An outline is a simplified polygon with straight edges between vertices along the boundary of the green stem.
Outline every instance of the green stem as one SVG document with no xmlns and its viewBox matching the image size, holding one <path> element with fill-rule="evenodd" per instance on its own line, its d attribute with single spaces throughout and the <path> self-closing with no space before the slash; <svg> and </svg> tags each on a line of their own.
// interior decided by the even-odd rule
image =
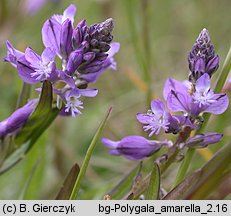
<svg viewBox="0 0 231 216">
<path fill-rule="evenodd" d="M 177 174 L 173 187 L 174 187 L 180 183 L 184 178 L 190 164 L 195 151 L 195 149 L 191 148 L 189 148 L 186 153 L 185 158 L 181 164 L 181 165 Z"/>
</svg>

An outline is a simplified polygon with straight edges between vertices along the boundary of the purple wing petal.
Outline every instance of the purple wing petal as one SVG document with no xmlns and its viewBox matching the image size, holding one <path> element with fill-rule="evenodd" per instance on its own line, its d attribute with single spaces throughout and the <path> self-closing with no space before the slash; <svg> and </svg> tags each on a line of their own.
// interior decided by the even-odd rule
<svg viewBox="0 0 231 216">
<path fill-rule="evenodd" d="M 48 19 L 44 24 L 42 28 L 42 37 L 43 43 L 45 46 L 46 47 L 50 47 L 54 49 L 55 49 L 56 53 L 60 56 L 60 40 L 61 24 L 59 23 L 54 19 Z"/>
<path fill-rule="evenodd" d="M 33 49 L 29 47 L 29 48 L 26 49 L 25 54 L 25 59 L 32 65 L 38 67 L 41 60 L 41 57 L 36 53 L 35 53 Z"/>
<path fill-rule="evenodd" d="M 45 48 L 41 56 L 42 60 L 44 63 L 48 63 L 54 61 L 55 59 L 56 54 L 55 50 L 49 47 L 48 47 L 46 48 Z"/>
<path fill-rule="evenodd" d="M 164 99 L 167 100 L 167 98 L 170 92 L 173 90 L 176 92 L 181 92 L 183 94 L 187 94 L 188 90 L 187 86 L 183 83 L 171 78 L 170 78 L 168 79 L 167 79 L 164 86 L 163 95 Z"/>
<path fill-rule="evenodd" d="M 167 101 L 167 105 L 170 111 L 171 110 L 173 112 L 181 111 L 184 112 L 191 112 L 191 110 L 190 108 L 192 103 L 192 99 L 188 93 L 187 94 L 183 94 L 178 92 L 171 91 L 168 95 Z"/>
<path fill-rule="evenodd" d="M 196 91 L 203 93 L 203 92 L 207 92 L 210 88 L 210 78 L 208 74 L 206 73 L 200 77 L 196 82 Z"/>
<path fill-rule="evenodd" d="M 149 124 L 151 120 L 150 115 L 146 114 L 138 113 L 136 116 L 137 119 L 140 123 L 145 124 Z"/>
<path fill-rule="evenodd" d="M 34 84 L 38 82 L 40 81 L 36 80 L 36 78 L 31 76 L 32 73 L 34 73 L 34 70 L 30 67 L 28 61 L 26 64 L 26 61 L 24 57 L 23 57 L 19 59 L 17 67 L 18 71 L 18 74 L 21 79 L 25 82 L 29 84 Z"/>
<path fill-rule="evenodd" d="M 215 94 L 213 99 L 217 101 L 211 104 L 206 108 L 202 111 L 214 114 L 220 114 L 224 112 L 225 112 L 225 111 L 228 107 L 229 103 L 229 99 L 227 95 L 223 93 L 219 94 Z"/>
<path fill-rule="evenodd" d="M 110 48 L 108 52 L 107 51 L 108 55 L 109 58 L 112 57 L 119 51 L 120 47 L 120 43 L 116 42 L 112 42 L 110 45 Z"/>
<path fill-rule="evenodd" d="M 76 13 L 76 6 L 72 4 L 69 6 L 67 6 L 69 7 L 65 9 L 63 15 L 62 19 L 63 23 L 66 19 L 70 19 L 73 25 L 74 21 L 74 17 Z"/>
<path fill-rule="evenodd" d="M 151 107 L 153 114 L 158 115 L 163 115 L 164 111 L 165 113 L 166 111 L 164 103 L 160 100 L 153 100 L 151 103 Z"/>
<path fill-rule="evenodd" d="M 65 20 L 63 24 L 62 24 L 60 36 L 60 52 L 63 58 L 66 59 L 69 54 L 70 54 L 72 46 L 72 39 L 73 29 L 71 21 L 68 19 L 66 20 Z"/>
</svg>

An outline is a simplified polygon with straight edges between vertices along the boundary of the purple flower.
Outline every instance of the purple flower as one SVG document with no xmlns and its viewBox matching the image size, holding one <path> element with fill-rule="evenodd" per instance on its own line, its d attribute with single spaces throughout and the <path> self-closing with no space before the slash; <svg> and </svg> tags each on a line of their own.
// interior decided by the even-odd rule
<svg viewBox="0 0 231 216">
<path fill-rule="evenodd" d="M 6 41 L 7 51 L 7 55 L 8 56 L 4 57 L 4 60 L 10 63 L 11 63 L 12 66 L 17 67 L 17 60 L 25 55 L 24 54 L 24 53 L 20 52 L 22 51 L 19 51 L 13 47 L 11 43 L 8 41 Z"/>
<path fill-rule="evenodd" d="M 149 130 L 151 131 L 149 135 L 149 137 L 153 135 L 155 132 L 155 134 L 159 134 L 162 128 L 165 132 L 170 133 L 170 132 L 174 134 L 178 133 L 182 128 L 182 126 L 186 125 L 195 128 L 195 127 L 191 122 L 188 117 L 184 116 L 176 115 L 172 115 L 168 112 L 166 110 L 164 103 L 160 100 L 155 100 L 151 102 L 151 110 L 147 111 L 149 112 L 145 114 L 137 114 L 137 120 L 141 123 L 146 125 L 142 128 L 144 128 L 144 132 Z"/>
<path fill-rule="evenodd" d="M 25 52 L 25 56 L 24 56 L 18 60 L 18 72 L 21 79 L 25 82 L 31 84 L 46 80 L 53 81 L 57 75 L 56 74 L 56 68 L 54 60 L 55 60 L 55 55 L 56 57 L 55 51 L 49 48 L 45 48 L 41 56 L 40 56 L 34 52 L 32 48 L 27 48 Z"/>
<path fill-rule="evenodd" d="M 188 56 L 189 70 L 190 68 L 189 80 L 194 83 L 195 83 L 197 79 L 201 77 L 204 73 L 207 73 L 211 77 L 214 72 L 216 71 L 219 66 L 219 56 L 215 54 L 214 48 L 212 44 L 211 43 L 209 33 L 207 29 L 203 29 L 200 34 L 195 43 L 191 51 Z"/>
<path fill-rule="evenodd" d="M 164 91 L 164 97 L 167 102 L 167 105 L 170 110 L 174 112 L 182 111 L 190 116 L 197 117 L 201 113 L 205 112 L 215 114 L 221 114 L 227 109 L 229 102 L 227 95 L 225 93 L 215 94 L 210 88 L 210 78 L 208 74 L 203 74 L 196 82 L 195 87 L 187 81 L 182 83 L 176 80 L 172 79 L 168 79 L 165 84 Z"/>
<path fill-rule="evenodd" d="M 188 147 L 193 148 L 204 148 L 211 144 L 217 143 L 218 142 L 223 138 L 223 134 L 218 133 L 214 132 L 210 132 L 203 134 L 199 134 L 193 137 L 188 139 L 186 143 L 185 143 L 182 145 Z"/>
<path fill-rule="evenodd" d="M 110 154 L 115 155 L 121 155 L 130 160 L 142 160 L 146 157 L 148 157 L 159 150 L 162 146 L 167 145 L 167 146 L 171 145 L 171 142 L 165 141 L 148 140 L 145 138 L 141 136 L 129 136 L 125 137 L 119 141 L 113 141 L 109 139 L 105 138 L 101 139 L 102 143 L 110 149 Z"/>
<path fill-rule="evenodd" d="M 13 135 L 17 133 L 24 125 L 28 119 L 31 114 L 34 110 L 37 104 L 38 100 L 39 99 L 35 99 L 33 100 L 32 100 L 22 107 L 18 109 L 14 112 L 11 115 L 11 116 L 1 122 L 0 123 L 0 138 L 2 139 L 8 135 Z"/>
<path fill-rule="evenodd" d="M 61 113 L 61 115 L 65 115 L 67 116 L 72 115 L 70 116 L 75 117 L 81 114 L 80 108 L 81 109 L 83 109 L 83 103 L 80 99 L 81 96 L 91 97 L 95 97 L 97 95 L 98 91 L 99 90 L 93 89 L 80 89 L 76 88 L 74 89 L 70 89 L 65 92 L 62 95 L 61 93 L 61 98 L 62 98 L 65 104 L 65 106 Z"/>
</svg>

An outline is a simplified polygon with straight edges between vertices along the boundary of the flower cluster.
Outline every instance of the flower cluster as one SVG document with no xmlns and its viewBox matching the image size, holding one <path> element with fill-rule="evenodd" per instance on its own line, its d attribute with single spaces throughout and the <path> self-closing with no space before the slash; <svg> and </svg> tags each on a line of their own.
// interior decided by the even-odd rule
<svg viewBox="0 0 231 216">
<path fill-rule="evenodd" d="M 53 92 L 56 96 L 57 106 L 62 108 L 60 114 L 65 115 L 78 116 L 83 108 L 82 96 L 89 97 L 95 97 L 97 94 L 97 89 L 88 89 L 88 84 L 96 81 L 97 79 L 105 70 L 110 69 L 116 70 L 116 63 L 113 57 L 119 50 L 120 43 L 112 43 L 113 37 L 112 33 L 113 29 L 113 20 L 110 18 L 100 23 L 87 26 L 86 21 L 82 19 L 74 28 L 74 18 L 76 11 L 75 5 L 71 5 L 65 9 L 63 15 L 54 15 L 43 24 L 42 31 L 42 40 L 45 47 L 41 55 L 37 53 L 30 47 L 26 48 L 25 52 L 18 51 L 9 41 L 6 42 L 7 50 L 7 56 L 3 59 L 17 69 L 19 77 L 26 83 L 32 85 L 47 80 L 51 82 L 53 87 Z M 58 68 L 56 59 L 60 59 L 62 68 Z M 61 106 L 57 104 L 61 100 L 62 102 Z M 28 110 L 26 105 L 25 110 Z M 4 120 L 1 124 L 4 124 Z M 41 89 L 36 90 L 41 91 Z"/>
<path fill-rule="evenodd" d="M 219 57 L 215 56 L 215 52 L 210 41 L 209 35 L 207 30 L 203 29 L 195 43 L 192 50 L 189 55 L 188 59 L 190 72 L 189 79 L 182 82 L 171 78 L 166 80 L 163 91 L 163 96 L 167 106 L 167 108 L 162 100 L 153 100 L 151 103 L 151 109 L 146 113 L 140 113 L 136 115 L 137 119 L 143 126 L 144 131 L 150 131 L 149 136 L 150 137 L 154 134 L 159 134 L 162 128 L 167 133 L 171 133 L 176 134 L 182 131 L 185 127 L 189 127 L 191 131 L 199 127 L 197 119 L 202 124 L 202 113 L 221 114 L 228 108 L 229 100 L 225 93 L 214 93 L 211 87 L 211 76 L 218 67 L 219 61 Z M 161 146 L 166 145 L 166 141 L 149 141 L 144 138 L 134 136 L 130 136 L 118 142 L 111 141 L 107 139 L 103 139 L 102 142 L 111 149 L 111 153 L 115 155 L 122 155 L 127 158 L 136 160 L 145 158 L 151 155 L 156 151 L 160 149 Z M 222 134 L 214 132 L 210 132 L 205 134 L 200 134 L 188 139 L 183 143 L 178 143 L 178 147 L 203 148 L 210 144 L 216 143 L 222 138 Z M 177 111 L 177 115 L 173 113 Z"/>
</svg>

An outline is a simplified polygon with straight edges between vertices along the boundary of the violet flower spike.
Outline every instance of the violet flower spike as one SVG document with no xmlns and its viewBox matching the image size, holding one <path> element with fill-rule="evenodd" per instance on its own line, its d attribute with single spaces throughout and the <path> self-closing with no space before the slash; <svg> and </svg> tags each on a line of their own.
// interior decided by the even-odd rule
<svg viewBox="0 0 231 216">
<path fill-rule="evenodd" d="M 119 141 L 113 141 L 104 137 L 101 141 L 104 145 L 108 147 L 110 151 L 110 154 L 118 156 L 120 155 L 130 160 L 142 160 L 145 158 L 150 156 L 159 150 L 163 146 L 170 146 L 173 144 L 172 143 L 168 141 L 164 141 L 148 140 L 145 138 L 141 136 L 129 136 L 125 137 Z"/>
<path fill-rule="evenodd" d="M 211 77 L 214 72 L 216 71 L 219 66 L 219 56 L 215 54 L 214 48 L 210 40 L 210 38 L 209 33 L 207 29 L 203 29 L 199 35 L 191 51 L 188 56 L 189 69 L 190 69 L 189 77 L 189 81 L 195 83 L 197 79 L 199 79 L 202 75 L 206 73 Z"/>
<path fill-rule="evenodd" d="M 196 81 L 195 86 L 195 92 L 192 92 L 192 86 L 188 87 L 187 83 L 182 83 L 176 80 L 172 79 L 168 79 L 165 84 L 164 91 L 164 96 L 167 101 L 167 106 L 172 112 L 176 112 L 181 111 L 185 113 L 190 116 L 196 117 L 200 114 L 204 112 L 215 114 L 220 114 L 224 112 L 228 108 L 229 100 L 226 94 L 224 93 L 215 94 L 210 88 L 210 78 L 208 74 L 204 74 Z"/>
</svg>

